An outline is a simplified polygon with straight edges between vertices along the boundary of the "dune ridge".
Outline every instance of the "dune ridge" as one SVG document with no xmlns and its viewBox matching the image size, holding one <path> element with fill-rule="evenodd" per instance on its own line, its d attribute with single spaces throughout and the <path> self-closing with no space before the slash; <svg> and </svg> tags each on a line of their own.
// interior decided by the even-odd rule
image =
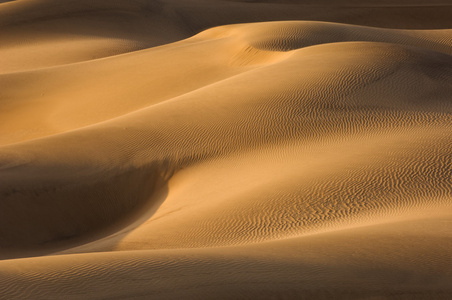
<svg viewBox="0 0 452 300">
<path fill-rule="evenodd" d="M 222 299 L 253 298 L 366 299 L 373 298 L 416 299 L 447 299 L 452 297 L 452 232 L 451 228 L 452 166 L 452 80 L 452 30 L 446 15 L 452 6 L 445 1 L 366 1 L 362 2 L 300 1 L 83 1 L 19 0 L 0 3 L 0 299 L 149 299 L 211 298 Z M 221 16 L 213 10 L 223 9 Z"/>
</svg>

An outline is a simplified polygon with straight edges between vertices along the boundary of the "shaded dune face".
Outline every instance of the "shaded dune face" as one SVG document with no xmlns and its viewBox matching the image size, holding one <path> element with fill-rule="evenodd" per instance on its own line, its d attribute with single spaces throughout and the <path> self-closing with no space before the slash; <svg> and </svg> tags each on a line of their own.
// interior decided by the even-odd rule
<svg viewBox="0 0 452 300">
<path fill-rule="evenodd" d="M 446 299 L 452 295 L 451 258 L 452 138 L 452 29 L 425 30 L 390 29 L 314 21 L 284 21 L 225 25 L 211 28 L 182 40 L 200 28 L 239 21 L 236 9 L 256 5 L 256 18 L 265 18 L 268 6 L 277 5 L 276 1 L 213 1 L 209 4 L 166 1 L 101 2 L 69 1 L 66 6 L 54 1 L 24 1 L 0 2 L 0 25 L 7 30 L 0 34 L 0 52 L 9 57 L 0 66 L 0 258 L 0 298 L 10 299 L 37 298 L 144 298 L 151 296 L 164 299 L 220 297 L 225 299 L 287 297 L 360 299 L 370 297 Z M 206 18 L 195 22 L 200 6 L 209 13 L 213 3 L 228 10 L 229 19 Z M 297 1 L 279 1 L 281 15 Z M 29 40 L 20 44 L 14 35 L 23 34 Z M 118 20 L 127 26 L 114 25 L 111 19 Z M 366 7 L 385 5 L 370 1 Z M 449 7 L 438 0 L 436 6 Z M 76 286 L 84 286 L 84 296 Z"/>
<path fill-rule="evenodd" d="M 191 0 L 187 1 L 165 0 L 156 1 L 142 0 L 130 1 L 84 0 L 74 1 L 44 0 L 0 1 L 0 57 L 1 73 L 43 68 L 101 58 L 181 40 L 211 27 L 236 23 L 287 20 L 313 20 L 374 26 L 413 29 L 425 29 L 448 28 L 452 26 L 451 15 L 452 7 L 448 1 L 395 1 L 352 1 L 348 0 L 334 1 L 252 1 L 205 1 Z"/>
</svg>

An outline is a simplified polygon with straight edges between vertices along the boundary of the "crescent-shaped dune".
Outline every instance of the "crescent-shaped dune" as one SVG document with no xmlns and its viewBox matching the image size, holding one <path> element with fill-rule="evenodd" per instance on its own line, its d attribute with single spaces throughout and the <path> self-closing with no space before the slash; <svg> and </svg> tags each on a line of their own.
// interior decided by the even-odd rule
<svg viewBox="0 0 452 300">
<path fill-rule="evenodd" d="M 416 299 L 452 299 L 452 51 L 452 5 L 446 1 L 306 1 L 215 1 L 187 0 L 93 1 L 21 0 L 0 2 L 0 299 Z"/>
</svg>

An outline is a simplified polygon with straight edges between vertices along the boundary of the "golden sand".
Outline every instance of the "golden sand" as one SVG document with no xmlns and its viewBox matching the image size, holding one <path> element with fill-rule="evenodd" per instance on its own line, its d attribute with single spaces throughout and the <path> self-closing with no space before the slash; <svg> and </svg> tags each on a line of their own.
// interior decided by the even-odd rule
<svg viewBox="0 0 452 300">
<path fill-rule="evenodd" d="M 452 299 L 452 28 L 452 4 L 448 1 L 352 1 L 234 1 L 172 0 L 106 1 L 17 0 L 0 2 L 0 299 Z"/>
</svg>

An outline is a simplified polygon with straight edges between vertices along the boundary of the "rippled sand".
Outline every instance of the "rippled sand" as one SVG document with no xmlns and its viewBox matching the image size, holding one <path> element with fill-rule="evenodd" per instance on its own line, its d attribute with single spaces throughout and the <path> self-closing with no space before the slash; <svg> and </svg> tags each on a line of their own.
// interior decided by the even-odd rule
<svg viewBox="0 0 452 300">
<path fill-rule="evenodd" d="M 231 1 L 173 0 L 105 1 L 18 0 L 0 2 L 0 299 L 415 299 L 452 299 L 452 28 L 452 5 L 446 1 L 288 1 Z"/>
</svg>

